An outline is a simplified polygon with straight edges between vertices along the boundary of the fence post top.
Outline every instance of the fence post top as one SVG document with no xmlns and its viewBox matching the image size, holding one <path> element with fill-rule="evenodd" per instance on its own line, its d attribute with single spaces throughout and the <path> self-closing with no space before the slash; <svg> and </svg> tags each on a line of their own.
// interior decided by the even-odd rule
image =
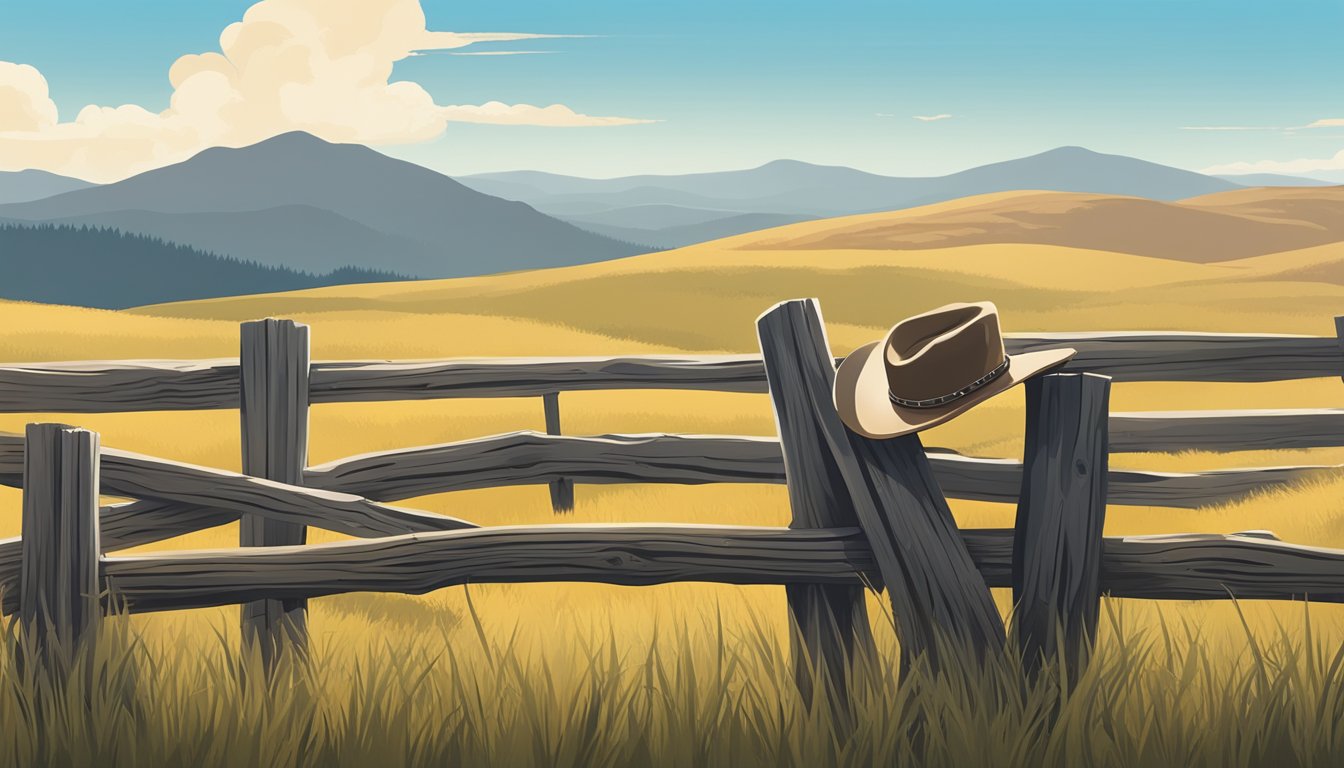
<svg viewBox="0 0 1344 768">
<path fill-rule="evenodd" d="M 819 312 L 819 299 L 814 298 L 798 298 L 781 301 L 769 307 L 755 319 L 758 324 L 767 317 L 784 308 L 792 306 L 805 306 L 810 305 L 813 310 Z"/>
<path fill-rule="evenodd" d="M 93 432 L 85 428 L 64 423 L 54 422 L 31 422 L 26 425 L 25 431 L 26 435 L 32 435 L 36 433 L 67 432 Z"/>
<path fill-rule="evenodd" d="M 307 328 L 307 325 L 287 318 L 265 317 L 265 318 L 243 321 L 241 325 L 247 327 L 254 327 L 262 325 L 271 325 L 284 326 L 298 328 Z"/>
<path fill-rule="evenodd" d="M 1061 380 L 1068 379 L 1079 379 L 1080 381 L 1093 380 L 1100 382 L 1109 382 L 1113 381 L 1113 377 L 1109 375 L 1085 371 L 1053 371 L 1042 374 L 1041 378 Z"/>
</svg>

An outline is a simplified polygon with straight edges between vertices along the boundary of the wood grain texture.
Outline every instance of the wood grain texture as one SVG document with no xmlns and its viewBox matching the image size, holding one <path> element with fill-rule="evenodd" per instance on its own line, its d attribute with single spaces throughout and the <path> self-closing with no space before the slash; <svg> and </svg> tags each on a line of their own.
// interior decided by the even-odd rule
<svg viewBox="0 0 1344 768">
<path fill-rule="evenodd" d="M 552 392 L 615 389 L 671 389 L 740 392 L 765 392 L 764 371 L 759 357 L 748 355 L 704 355 L 700 356 L 633 356 L 545 358 L 494 358 L 411 361 L 359 361 L 315 363 L 312 369 L 312 403 L 476 397 L 542 396 Z"/>
<path fill-rule="evenodd" d="M 847 429 L 838 417 L 824 372 L 833 366 L 818 302 L 811 299 L 783 302 L 762 316 L 778 318 L 775 322 L 757 324 L 763 347 L 777 345 L 797 360 L 798 368 L 809 376 L 804 383 L 806 416 L 817 425 L 816 437 L 822 440 L 846 489 L 856 519 L 869 542 L 892 608 L 905 663 L 924 657 L 934 669 L 940 668 L 939 637 L 979 656 L 1005 643 L 1004 627 L 985 582 L 974 567 L 916 434 L 885 440 L 869 440 Z M 790 337 L 777 340 L 766 338 L 776 333 Z"/>
<path fill-rule="evenodd" d="M 141 501 L 102 506 L 100 511 L 99 526 L 100 547 L 103 553 L 163 540 L 238 520 L 240 513 L 209 508 L 178 504 L 173 502 Z M 0 613 L 9 614 L 18 610 L 22 544 L 21 536 L 0 540 Z"/>
<path fill-rule="evenodd" d="M 550 436 L 534 432 L 516 432 L 459 442 L 364 454 L 310 468 L 305 473 L 305 486 L 385 501 L 459 490 L 548 483 L 562 476 L 580 483 L 784 483 L 786 473 L 778 439 L 743 436 L 662 435 Z M 1254 493 L 1339 477 L 1342 467 L 1333 465 L 1306 465 L 1177 473 L 1111 469 L 1108 475 L 1108 504 L 1162 507 L 1195 508 L 1238 500 Z M 1017 504 L 1023 464 L 1018 460 L 969 457 L 943 452 L 930 452 L 927 459 L 946 497 Z M 21 486 L 22 437 L 0 433 L 0 485 Z M 133 463 L 146 473 L 160 467 L 178 467 L 173 472 L 223 472 L 118 451 L 113 463 L 130 471 Z M 308 515 L 303 509 L 320 501 L 281 502 L 270 514 Z M 118 475 L 117 481 L 140 490 L 123 494 L 154 498 L 148 476 L 133 485 L 128 476 Z M 203 486 L 190 503 L 203 507 L 211 502 Z M 218 515 L 201 515 L 200 529 L 220 524 Z M 186 510 L 171 510 L 169 517 L 187 522 Z M 331 528 L 310 516 L 304 516 L 305 524 Z M 284 499 L 285 489 L 271 489 L 266 492 Z M 365 526 L 352 517 L 347 524 Z M 387 533 L 409 532 L 404 527 Z M 327 522 L 341 522 L 342 515 Z"/>
<path fill-rule="evenodd" d="M 436 493 L 512 485 L 548 483 L 561 476 L 579 483 L 667 483 L 692 484 L 716 482 L 781 483 L 785 480 L 784 462 L 778 440 L 758 437 L 705 435 L 608 435 L 596 437 L 550 436 L 532 432 L 517 432 L 460 442 L 366 454 L 311 468 L 305 475 L 307 485 L 389 501 Z M 1108 474 L 1109 504 L 1193 508 L 1237 500 L 1251 493 L 1340 476 L 1341 468 L 1330 464 L 1174 473 L 1111 469 Z M 929 452 L 927 459 L 946 497 L 1017 504 L 1022 478 L 1022 463 L 1016 460 L 967 457 L 945 452 Z M 0 438 L 0 470 L 3 466 L 3 442 Z"/>
<path fill-rule="evenodd" d="M 39 652 L 54 645 L 62 650 L 59 658 L 68 659 L 77 645 L 95 635 L 101 617 L 98 522 L 99 476 L 98 468 L 99 434 L 61 424 L 29 424 L 26 430 L 27 448 L 22 513 L 21 564 L 19 578 L 19 617 L 26 631 L 31 632 Z"/>
<path fill-rule="evenodd" d="M 1334 321 L 1337 347 L 1343 357 L 1344 355 L 1344 316 L 1335 316 Z M 1342 379 L 1344 379 L 1344 365 L 1342 365 L 1338 371 Z"/>
<path fill-rule="evenodd" d="M 7 363 L 0 366 L 0 412 L 59 412 L 80 413 L 237 408 L 239 403 L 238 361 L 229 359 L 201 360 L 126 360 L 31 363 Z"/>
<path fill-rule="evenodd" d="M 114 495 L 174 502 L 199 508 L 212 508 L 229 511 L 236 515 L 250 513 L 281 521 L 308 525 L 360 537 L 400 534 L 413 531 L 453 530 L 475 526 L 469 522 L 424 512 L 381 504 L 350 494 L 297 486 L 231 472 L 149 457 L 105 447 L 102 452 L 102 477 L 104 492 Z M 216 525 L 217 516 L 200 516 L 200 522 Z M 190 513 L 181 515 L 183 520 L 192 518 Z"/>
<path fill-rule="evenodd" d="M 175 552 L 103 557 L 103 573 L 112 599 L 136 612 L 194 608 L 234 604 L 262 595 L 277 599 L 361 592 L 423 593 L 463 583 L 591 582 L 635 586 L 684 581 L 738 584 L 862 584 L 860 574 L 876 566 L 871 551 L 859 529 L 797 529 L 713 526 L 564 525 L 488 528 L 286 548 Z M 1253 535 L 1185 534 L 1145 537 L 1107 537 L 1103 542 L 1101 590 L 1114 597 L 1150 599 L 1308 599 L 1323 602 L 1344 602 L 1344 552 L 1276 542 L 1257 532 Z M 1010 529 L 978 529 L 959 532 L 975 565 L 989 587 L 1010 587 L 1014 532 Z"/>
<path fill-rule="evenodd" d="M 244 474 L 296 486 L 302 483 L 308 448 L 309 346 L 309 327 L 289 320 L 270 318 L 243 323 L 240 330 L 240 405 L 242 468 Z M 302 599 L 271 600 L 259 599 L 242 605 L 241 622 L 244 641 L 260 641 L 263 660 L 269 666 L 283 641 L 306 646 L 306 602 Z M 303 545 L 306 541 L 306 527 L 300 522 L 279 519 L 244 510 L 239 523 L 240 546 L 249 547 Z"/>
<path fill-rule="evenodd" d="M 108 587 L 116 600 L 125 600 L 132 610 L 158 610 L 228 604 L 260 596 L 276 599 L 311 597 L 355 591 L 387 591 L 419 594 L 462 583 L 523 583 L 541 581 L 595 582 L 639 586 L 682 581 L 702 581 L 737 584 L 822 583 L 858 584 L 854 567 L 871 568 L 871 556 L 859 529 L 794 530 L 779 528 L 690 525 L 551 525 L 499 527 L 297 547 L 174 553 L 104 558 Z"/>
<path fill-rule="evenodd" d="M 311 403 L 473 397 L 541 396 L 549 392 L 606 389 L 686 389 L 741 392 L 766 392 L 764 369 L 759 357 L 747 355 L 712 356 L 635 356 L 555 358 L 493 358 L 413 361 L 330 361 L 311 364 Z M 1123 332 L 1020 334 L 1005 338 L 1010 353 L 1070 345 L 1080 351 L 1064 370 L 1101 372 L 1120 381 L 1269 381 L 1339 376 L 1344 369 L 1344 355 L 1335 337 L 1234 334 Z M 0 412 L 102 412 L 234 408 L 240 401 L 237 360 L 134 360 L 15 364 L 0 366 Z"/>
<path fill-rule="evenodd" d="M 1230 410 L 1112 413 L 1109 422 L 1110 452 L 1172 452 L 1190 450 L 1214 451 L 1218 452 L 1281 449 L 1303 449 L 1344 445 L 1344 409 L 1280 409 L 1276 410 Z"/>
<path fill-rule="evenodd" d="M 1094 374 L 1053 373 L 1026 382 L 1026 421 L 1023 480 L 1016 518 L 1013 569 L 1014 634 L 1028 674 L 1035 674 L 1061 657 L 1071 681 L 1076 679 L 1087 659 L 1095 636 L 1100 604 L 1100 566 L 1106 506 L 1107 436 L 1110 378 Z"/>
<path fill-rule="evenodd" d="M 218 507 L 152 499 L 106 505 L 100 509 L 100 535 L 104 553 L 156 542 L 238 521 L 242 513 L 236 509 L 222 509 Z M 0 551 L 0 562 L 4 555 Z"/>
<path fill-rule="evenodd" d="M 528 484 L 546 484 L 567 476 L 580 483 L 665 483 L 696 484 L 721 482 L 784 483 L 784 467 L 778 439 L 759 437 L 650 434 L 577 437 L 522 431 L 452 443 L 365 454 L 312 467 L 305 473 L 305 484 L 312 487 L 345 492 L 385 501 L 451 491 Z"/>
<path fill-rule="evenodd" d="M 826 447 L 823 423 L 818 420 L 814 403 L 819 398 L 829 399 L 836 374 L 823 328 L 808 328 L 809 315 L 788 302 L 777 306 L 757 318 L 757 331 L 780 442 L 792 518 L 789 528 L 804 529 L 857 527 L 859 523 L 849 492 L 834 456 Z M 870 631 L 863 588 L 851 585 L 793 584 L 786 587 L 788 607 L 796 633 L 791 635 L 795 680 L 807 702 L 813 699 L 818 673 L 825 674 L 839 714 L 847 701 L 851 661 L 876 658 L 876 647 Z M 873 582 L 880 583 L 881 575 L 875 570 L 866 575 Z"/>
<path fill-rule="evenodd" d="M 1197 600 L 1220 599 L 1289 599 L 1322 602 L 1344 602 L 1344 551 L 1291 544 L 1265 538 L 1260 531 L 1252 535 L 1188 534 L 1107 538 L 1103 541 L 1102 587 L 1111 596 L 1153 599 Z"/>
<path fill-rule="evenodd" d="M 1074 347 L 1079 353 L 1061 369 L 1070 372 L 1087 371 L 1111 376 L 1116 381 L 1264 382 L 1337 376 L 1344 368 L 1344 355 L 1333 337 L 1294 336 L 1290 335 L 1162 332 L 1017 333 L 1004 340 L 1009 354 L 1059 347 Z"/>
<path fill-rule="evenodd" d="M 572 512 L 574 507 L 574 484 L 572 478 L 562 477 L 552 480 L 549 487 L 553 512 L 559 514 Z M 562 435 L 560 419 L 559 392 L 553 392 L 543 395 L 543 406 L 546 431 L 548 435 Z"/>
</svg>

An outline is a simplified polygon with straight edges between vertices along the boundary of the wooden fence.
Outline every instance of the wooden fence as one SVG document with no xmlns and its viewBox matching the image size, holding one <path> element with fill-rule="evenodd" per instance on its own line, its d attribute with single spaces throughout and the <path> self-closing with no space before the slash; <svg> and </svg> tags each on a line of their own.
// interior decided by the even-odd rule
<svg viewBox="0 0 1344 768">
<path fill-rule="evenodd" d="M 1142 333 L 1042 334 L 1009 339 L 1010 353 L 1066 345 L 1080 350 L 1067 367 L 1028 383 L 1025 460 L 973 458 L 923 447 L 918 436 L 874 442 L 844 429 L 830 401 L 835 366 L 815 300 L 780 303 L 758 319 L 761 356 L 309 362 L 308 327 L 280 319 L 244 323 L 238 360 L 82 362 L 0 366 L 0 412 L 79 412 L 240 408 L 243 473 L 196 466 L 99 446 L 97 434 L 60 424 L 32 424 L 25 435 L 0 435 L 0 483 L 24 488 L 23 536 L 0 542 L 2 606 L 51 641 L 68 644 L 91 636 L 103 610 L 154 611 L 241 604 L 244 635 L 260 641 L 268 659 L 281 642 L 304 642 L 307 599 L 355 591 L 419 593 L 467 582 L 583 581 L 637 586 L 680 581 L 784 585 L 800 640 L 798 680 L 813 685 L 806 659 L 822 664 L 832 685 L 843 686 L 845 663 L 871 651 L 863 589 L 886 589 L 906 655 L 936 654 L 935 631 L 982 653 L 1003 645 L 1008 635 L 987 589 L 1013 588 L 1017 640 L 1034 661 L 1062 652 L 1072 663 L 1083 659 L 1101 595 L 1163 599 L 1263 598 L 1344 601 L 1344 552 L 1287 544 L 1264 532 L 1102 538 L 1106 504 L 1198 507 L 1305 480 L 1339 476 L 1339 466 L 1300 466 L 1177 473 L 1109 469 L 1113 451 L 1243 450 L 1344 445 L 1344 410 L 1108 413 L 1110 381 L 1269 381 L 1342 375 L 1344 350 L 1337 337 Z M 573 483 L 713 483 L 787 483 L 793 518 L 788 528 L 693 525 L 559 525 L 492 527 L 388 504 L 430 493 L 521 484 L 549 484 L 557 513 L 573 507 Z M 307 410 L 310 403 L 466 397 L 542 397 L 547 429 L 357 456 L 307 467 Z M 559 392 L 633 387 L 770 393 L 779 438 L 670 434 L 579 437 L 560 434 Z M 241 520 L 240 550 L 166 552 L 129 556 L 105 553 Z M 1018 504 L 1013 529 L 957 530 L 946 497 Z M 303 547 L 308 525 L 365 539 Z M 99 493 L 137 500 L 99 507 Z M 1055 648 L 1057 622 L 1064 626 L 1065 648 Z"/>
</svg>

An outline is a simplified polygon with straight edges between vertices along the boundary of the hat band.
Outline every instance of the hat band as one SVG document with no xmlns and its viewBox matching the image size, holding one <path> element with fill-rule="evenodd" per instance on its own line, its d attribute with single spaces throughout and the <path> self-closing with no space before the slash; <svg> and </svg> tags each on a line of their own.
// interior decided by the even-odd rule
<svg viewBox="0 0 1344 768">
<path fill-rule="evenodd" d="M 1009 356 L 1005 355 L 1004 359 L 995 369 L 973 382 L 949 394 L 933 398 L 920 400 L 910 400 L 901 398 L 889 390 L 889 399 L 897 405 L 910 408 L 934 408 L 958 400 L 980 389 L 995 380 L 1008 369 L 1010 360 Z"/>
</svg>

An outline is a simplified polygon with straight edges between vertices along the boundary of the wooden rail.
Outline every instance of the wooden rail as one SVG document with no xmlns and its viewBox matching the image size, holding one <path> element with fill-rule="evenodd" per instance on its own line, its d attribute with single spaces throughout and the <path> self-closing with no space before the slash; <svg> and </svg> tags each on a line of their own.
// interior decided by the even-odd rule
<svg viewBox="0 0 1344 768">
<path fill-rule="evenodd" d="M 1277 410 L 1227 410 L 1112 413 L 1109 420 L 1109 448 L 1111 452 L 1237 451 L 1318 448 L 1344 445 L 1344 409 L 1281 409 Z"/>
<path fill-rule="evenodd" d="M 103 571 L 113 602 L 141 612 L 234 604 L 261 596 L 273 599 L 305 598 L 364 591 L 421 594 L 448 586 L 467 583 L 593 582 L 631 586 L 686 581 L 738 584 L 828 584 L 861 586 L 861 574 L 874 568 L 872 553 L 859 529 L 797 529 L 691 525 L 552 525 L 500 527 L 288 548 L 167 552 L 103 559 Z M 1306 599 L 1344 603 L 1344 551 L 1287 544 L 1255 535 L 1179 534 L 1147 537 L 1106 537 L 1101 551 L 1101 591 L 1114 597 L 1153 599 Z M 1014 530 L 980 529 L 960 532 L 977 569 L 990 587 L 1010 587 Z"/>
<path fill-rule="evenodd" d="M 193 526 L 197 516 L 203 523 L 171 535 L 230 522 L 239 513 L 261 504 L 258 514 L 357 536 L 380 535 L 471 527 L 464 521 L 375 503 L 462 490 L 550 483 L 561 477 L 584 483 L 654 483 L 697 484 L 730 482 L 780 484 L 785 481 L 784 465 L 777 439 L 742 436 L 648 435 L 560 436 L 524 431 L 458 442 L 364 454 L 307 469 L 302 487 L 113 449 L 103 448 L 105 493 L 177 503 L 154 510 L 147 504 L 108 508 L 126 517 L 139 512 L 156 516 L 154 527 L 170 525 L 174 516 Z M 1305 465 L 1179 473 L 1115 469 L 1108 472 L 1109 504 L 1190 508 L 1231 502 L 1258 492 L 1341 476 L 1341 466 Z M 1022 479 L 1022 463 L 1018 460 L 978 458 L 933 451 L 927 457 L 943 492 L 952 498 L 1016 504 Z M 20 487 L 23 446 L 20 436 L 0 433 L 0 484 Z M 122 534 L 116 522 L 103 522 L 117 529 L 112 539 L 140 539 Z M 198 515 L 184 514 L 188 506 L 201 510 Z"/>
<path fill-rule="evenodd" d="M 694 484 L 715 482 L 780 483 L 786 481 L 778 440 L 763 437 L 670 435 L 610 435 L 598 437 L 551 436 L 533 432 L 517 432 L 460 442 L 366 454 L 310 468 L 305 474 L 306 485 L 388 501 L 451 491 L 524 484 L 545 484 L 563 476 L 581 483 L 667 483 Z M 1132 470 L 1110 470 L 1108 500 L 1111 504 L 1189 508 L 1224 503 L 1267 489 L 1339 476 L 1340 466 L 1293 466 L 1173 473 Z M 1016 460 L 976 458 L 930 450 L 928 458 L 944 494 L 952 498 L 1008 503 L 1017 502 L 1021 483 L 1022 462 Z"/>
<path fill-rule="evenodd" d="M 751 355 L 551 358 L 493 358 L 414 361 L 332 361 L 311 363 L 310 403 L 323 403 L 475 397 L 538 397 L 560 391 L 655 388 L 736 392 L 764 392 L 766 379 L 760 357 Z M 1118 381 L 1258 382 L 1339 376 L 1344 370 L 1344 355 L 1335 337 L 1273 335 L 1093 332 L 1019 335 L 1005 340 L 1010 353 L 1064 346 L 1074 347 L 1080 352 L 1063 370 L 1100 372 Z M 208 360 L 144 360 L 10 364 L 0 367 L 0 412 L 109 412 L 238 408 L 240 371 L 236 359 Z"/>
</svg>

